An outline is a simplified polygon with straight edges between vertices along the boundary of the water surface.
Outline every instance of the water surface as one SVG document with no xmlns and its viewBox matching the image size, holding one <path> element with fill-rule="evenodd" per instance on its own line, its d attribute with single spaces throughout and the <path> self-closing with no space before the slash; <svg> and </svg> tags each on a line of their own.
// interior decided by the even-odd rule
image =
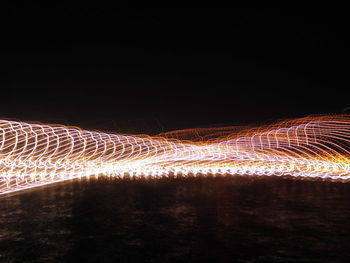
<svg viewBox="0 0 350 263">
<path fill-rule="evenodd" d="M 341 183 L 314 181 L 301 181 L 279 178 L 233 177 L 222 178 L 190 178 L 145 180 L 111 180 L 101 179 L 69 182 L 1 198 L 0 203 L 0 262 L 348 262 L 350 258 L 350 183 Z"/>
</svg>

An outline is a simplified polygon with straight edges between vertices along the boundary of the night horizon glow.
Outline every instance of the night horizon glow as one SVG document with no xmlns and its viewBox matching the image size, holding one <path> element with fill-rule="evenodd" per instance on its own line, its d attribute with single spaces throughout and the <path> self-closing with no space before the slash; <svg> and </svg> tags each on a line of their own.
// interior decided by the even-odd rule
<svg viewBox="0 0 350 263">
<path fill-rule="evenodd" d="M 311 178 L 329 180 L 350 180 L 350 115 L 323 115 L 287 120 L 258 127 L 229 127 L 183 130 L 164 133 L 157 136 L 111 134 L 58 125 L 33 124 L 15 121 L 0 120 L 0 195 L 76 178 L 82 178 L 96 175 L 110 177 L 123 177 L 127 175 L 135 177 L 150 177 L 154 178 L 172 175 L 207 175 L 211 174 L 273 176 L 291 176 L 297 178 Z"/>
</svg>

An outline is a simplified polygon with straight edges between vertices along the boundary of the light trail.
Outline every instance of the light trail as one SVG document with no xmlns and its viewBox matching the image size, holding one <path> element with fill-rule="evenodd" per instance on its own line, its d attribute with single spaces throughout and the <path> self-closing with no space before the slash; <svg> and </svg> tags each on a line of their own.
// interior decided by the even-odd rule
<svg viewBox="0 0 350 263">
<path fill-rule="evenodd" d="M 83 130 L 78 128 L 55 125 L 34 124 L 12 121 L 0 120 L 0 195 L 71 179 L 99 175 L 113 177 L 122 177 L 126 175 L 138 177 L 159 177 L 171 175 L 179 175 L 200 174 L 204 175 L 213 174 L 233 175 L 288 176 L 304 178 L 316 178 L 332 180 L 350 180 L 350 115 L 328 115 L 326 116 L 316 116 L 278 122 L 274 124 L 255 128 L 243 127 L 231 127 L 185 130 L 163 133 L 158 136 L 109 134 L 100 132 Z"/>
</svg>

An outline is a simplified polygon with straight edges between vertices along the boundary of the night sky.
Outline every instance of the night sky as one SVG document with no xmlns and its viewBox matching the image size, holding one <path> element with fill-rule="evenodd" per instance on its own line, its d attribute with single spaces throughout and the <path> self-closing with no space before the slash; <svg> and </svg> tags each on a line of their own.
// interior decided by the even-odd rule
<svg viewBox="0 0 350 263">
<path fill-rule="evenodd" d="M 348 112 L 349 68 L 349 47 L 347 14 L 343 11 L 317 10 L 294 11 L 279 9 L 122 9 L 85 7 L 50 7 L 32 6 L 24 7 L 12 6 L 7 11 L 7 15 L 1 17 L 0 86 L 1 90 L 0 117 L 7 119 L 76 125 L 85 128 L 127 133 L 145 133 L 154 134 L 170 130 L 196 127 L 236 125 L 256 123 L 282 118 L 301 117 L 312 114 Z"/>
</svg>

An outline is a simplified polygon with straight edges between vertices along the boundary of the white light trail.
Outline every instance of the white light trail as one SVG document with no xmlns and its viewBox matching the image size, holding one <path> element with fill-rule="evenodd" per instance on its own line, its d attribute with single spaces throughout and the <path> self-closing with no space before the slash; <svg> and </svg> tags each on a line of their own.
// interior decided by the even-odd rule
<svg viewBox="0 0 350 263">
<path fill-rule="evenodd" d="M 233 127 L 184 130 L 165 133 L 158 136 L 128 135 L 111 134 L 82 130 L 78 128 L 55 125 L 33 124 L 21 122 L 0 120 L 0 194 L 8 193 L 66 180 L 97 175 L 117 177 L 128 175 L 137 177 L 144 176 L 157 177 L 169 175 L 209 174 L 287 176 L 336 180 L 350 180 L 350 117 L 346 115 L 328 115 L 326 116 L 317 116 L 279 122 L 275 124 L 255 128 Z"/>
</svg>

